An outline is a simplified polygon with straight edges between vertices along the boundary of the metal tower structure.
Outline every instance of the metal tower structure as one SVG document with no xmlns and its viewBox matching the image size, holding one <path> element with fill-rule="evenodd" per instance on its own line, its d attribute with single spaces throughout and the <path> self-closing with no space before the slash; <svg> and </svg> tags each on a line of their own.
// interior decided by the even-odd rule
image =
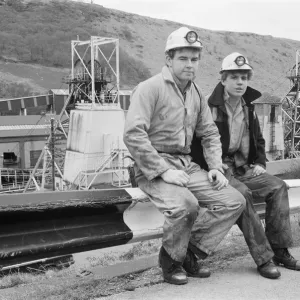
<svg viewBox="0 0 300 300">
<path fill-rule="evenodd" d="M 71 52 L 72 68 L 70 74 L 64 77 L 62 81 L 69 85 L 69 96 L 66 101 L 52 132 L 52 138 L 57 129 L 64 133 L 65 139 L 68 139 L 71 110 L 86 111 L 112 111 L 120 109 L 119 92 L 119 39 L 93 36 L 89 40 L 85 41 L 75 40 L 71 41 L 72 54 Z M 94 156 L 93 170 L 87 169 L 81 169 L 72 182 L 66 182 L 68 187 L 72 189 L 90 189 L 98 176 L 104 174 L 111 173 L 111 180 L 113 185 L 119 187 L 128 185 L 127 172 L 127 168 L 124 164 L 124 159 L 127 154 L 127 150 L 120 146 L 118 140 L 105 147 L 109 153 L 98 157 Z M 26 192 L 32 181 L 37 190 L 44 188 L 45 182 L 45 174 L 50 172 L 51 177 L 54 178 L 53 172 L 64 178 L 63 166 L 59 165 L 47 145 L 52 141 L 50 135 L 46 144 L 38 160 L 24 191 Z M 40 186 L 35 177 L 42 172 L 38 168 L 43 159 L 42 183 Z M 91 155 L 85 152 L 81 154 L 88 157 Z M 87 143 L 93 142 L 88 139 L 87 139 Z M 48 169 L 52 164 L 52 170 Z M 77 130 L 82 131 L 78 127 Z"/>
<path fill-rule="evenodd" d="M 292 69 L 289 76 L 287 76 L 290 80 L 291 84 L 291 88 L 287 94 L 283 99 L 282 103 L 282 107 L 284 120 L 284 138 L 285 148 L 288 154 L 288 158 L 295 158 L 300 157 L 300 105 L 299 101 L 300 93 L 300 50 L 296 50 L 296 63 Z"/>
<path fill-rule="evenodd" d="M 91 40 L 85 41 L 75 40 L 71 42 L 72 52 L 72 67 L 71 74 L 63 78 L 63 82 L 69 85 L 70 89 L 75 90 L 70 101 L 70 105 L 77 108 L 81 107 L 85 109 L 89 107 L 94 110 L 98 107 L 109 104 L 119 105 L 119 39 L 91 36 Z"/>
</svg>

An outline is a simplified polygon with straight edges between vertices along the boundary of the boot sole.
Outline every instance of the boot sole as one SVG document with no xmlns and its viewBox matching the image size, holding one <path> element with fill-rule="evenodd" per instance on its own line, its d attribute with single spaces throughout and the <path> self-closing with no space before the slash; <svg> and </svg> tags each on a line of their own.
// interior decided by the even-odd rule
<svg viewBox="0 0 300 300">
<path fill-rule="evenodd" d="M 211 276 L 210 272 L 209 274 L 197 275 L 192 274 L 187 272 L 187 274 L 189 277 L 198 278 L 207 278 Z"/>
<path fill-rule="evenodd" d="M 275 265 L 284 267 L 288 269 L 296 271 L 300 271 L 300 269 L 298 269 L 294 267 L 283 264 L 285 263 L 278 262 L 273 259 L 273 261 Z"/>
<path fill-rule="evenodd" d="M 179 285 L 183 285 L 188 283 L 188 280 L 180 282 L 175 282 L 164 278 L 164 281 L 170 284 Z"/>
<path fill-rule="evenodd" d="M 270 279 L 277 279 L 282 275 L 280 273 L 276 275 L 274 274 L 275 275 L 270 275 L 261 273 L 259 269 L 257 269 L 258 273 L 263 277 Z"/>
<path fill-rule="evenodd" d="M 281 275 L 277 276 L 279 275 L 273 276 L 263 275 L 259 272 L 260 275 L 265 278 L 272 279 L 276 279 L 280 278 Z"/>
</svg>

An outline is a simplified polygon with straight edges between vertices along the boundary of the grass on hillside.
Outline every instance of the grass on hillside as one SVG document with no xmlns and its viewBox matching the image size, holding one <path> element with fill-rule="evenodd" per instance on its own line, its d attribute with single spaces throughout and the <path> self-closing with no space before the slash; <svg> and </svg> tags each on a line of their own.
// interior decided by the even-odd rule
<svg viewBox="0 0 300 300">
<path fill-rule="evenodd" d="M 38 64 L 50 67 L 65 68 L 70 68 L 71 60 L 71 41 L 80 38 L 81 41 L 89 40 L 91 36 L 107 36 L 108 34 L 105 29 L 106 23 L 111 18 L 112 14 L 110 10 L 105 8 L 100 5 L 90 5 L 86 3 L 75 2 L 67 0 L 51 0 L 44 2 L 37 0 L 26 1 L 22 0 L 9 0 L 6 5 L 0 6 L 0 59 L 6 61 L 15 63 L 16 69 L 20 63 Z M 151 76 L 150 72 L 143 62 L 123 47 L 122 42 L 119 49 L 120 66 L 120 80 L 122 86 L 135 86 L 138 80 L 145 80 Z M 119 31 L 113 30 L 113 34 L 109 34 L 110 37 L 131 41 L 132 37 L 132 32 L 122 25 Z M 101 50 L 109 59 L 111 65 L 117 62 L 114 56 L 110 56 L 113 50 L 113 45 L 102 45 Z M 42 70 L 35 69 L 38 76 L 33 75 L 40 86 L 47 86 Z M 88 49 L 77 48 L 81 56 L 85 51 L 85 58 L 87 64 L 89 60 L 90 56 Z M 99 57 L 102 67 L 106 67 L 106 60 Z"/>
</svg>

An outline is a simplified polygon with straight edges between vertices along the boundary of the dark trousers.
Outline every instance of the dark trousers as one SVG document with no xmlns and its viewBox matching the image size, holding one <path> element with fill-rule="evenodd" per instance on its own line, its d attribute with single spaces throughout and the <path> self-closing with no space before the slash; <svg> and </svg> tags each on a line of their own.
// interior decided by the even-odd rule
<svg viewBox="0 0 300 300">
<path fill-rule="evenodd" d="M 271 259 L 274 255 L 272 249 L 281 248 L 289 248 L 292 244 L 292 237 L 289 213 L 289 203 L 286 183 L 278 178 L 269 174 L 265 173 L 255 177 L 252 176 L 252 169 L 250 169 L 243 175 L 234 175 L 230 168 L 226 173 L 229 184 L 238 190 L 246 198 L 246 208 L 236 222 L 243 233 L 251 254 L 256 264 L 260 265 Z M 264 229 L 260 219 L 253 206 L 254 201 L 257 203 L 266 203 L 266 208 L 265 221 L 266 227 Z"/>
</svg>

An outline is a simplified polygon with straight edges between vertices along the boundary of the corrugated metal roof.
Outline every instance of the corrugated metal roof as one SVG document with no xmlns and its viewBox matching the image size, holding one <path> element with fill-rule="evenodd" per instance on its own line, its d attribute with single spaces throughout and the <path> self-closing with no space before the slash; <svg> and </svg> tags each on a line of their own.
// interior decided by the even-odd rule
<svg viewBox="0 0 300 300">
<path fill-rule="evenodd" d="M 34 115 L 29 115 L 25 116 L 0 116 L 0 137 L 15 137 L 32 136 L 36 136 L 43 135 L 48 136 L 50 133 L 50 118 L 53 116 L 56 120 L 60 117 L 57 115 L 46 115 L 42 116 Z M 66 121 L 67 117 L 62 117 L 62 121 Z M 64 124 L 63 127 L 68 127 L 68 124 Z"/>
<path fill-rule="evenodd" d="M 29 138 L 31 136 L 45 136 L 45 142 L 47 137 L 50 135 L 51 128 L 50 130 L 50 125 L 16 125 L 14 126 L 0 126 L 0 138 L 4 138 L 4 137 L 8 138 L 13 137 L 25 137 Z M 57 131 L 56 131 L 55 135 L 63 135 Z M 67 128 L 63 125 L 66 130 Z"/>
<path fill-rule="evenodd" d="M 35 125 L 37 124 L 42 125 L 48 123 L 50 123 L 50 117 L 55 117 L 53 118 L 57 119 L 60 117 L 57 115 L 51 115 L 51 116 L 46 114 L 47 115 L 40 116 L 42 115 L 36 115 L 16 116 L 0 116 L 0 126 L 15 125 Z M 65 120 L 66 117 L 61 118 Z"/>
<path fill-rule="evenodd" d="M 44 124 L 46 125 L 12 125 L 0 126 L 0 131 L 5 130 L 29 130 L 42 129 L 46 129 L 50 128 L 50 125 Z"/>
<path fill-rule="evenodd" d="M 18 126 L 5 126 L 3 129 L 3 126 L 0 126 L 0 138 L 22 137 L 27 137 L 29 141 L 30 140 L 30 136 L 45 136 L 45 140 L 46 142 L 46 137 L 49 136 L 50 132 L 50 128 L 44 127 L 33 128 L 29 129 L 30 128 L 25 128 L 21 125 L 16 125 Z"/>
<path fill-rule="evenodd" d="M 48 92 L 51 93 L 52 93 L 56 95 L 69 95 L 69 90 L 67 89 L 52 89 Z M 133 90 L 119 90 L 119 94 L 122 95 L 131 95 L 132 91 Z"/>
<path fill-rule="evenodd" d="M 13 100 L 28 99 L 40 97 L 45 97 L 50 95 L 48 94 L 43 94 L 39 95 L 35 95 L 23 97 L 13 98 L 0 98 L 0 102 L 13 101 Z"/>
</svg>

